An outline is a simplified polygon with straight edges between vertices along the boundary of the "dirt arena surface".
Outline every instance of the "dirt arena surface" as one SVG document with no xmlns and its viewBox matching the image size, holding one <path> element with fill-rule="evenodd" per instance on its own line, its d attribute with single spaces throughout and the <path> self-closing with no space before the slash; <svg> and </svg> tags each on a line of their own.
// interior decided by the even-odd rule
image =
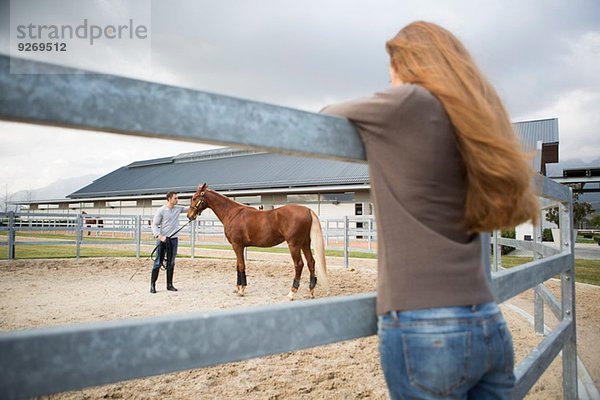
<svg viewBox="0 0 600 400">
<path fill-rule="evenodd" d="M 236 279 L 233 251 L 202 251 L 201 259 L 178 259 L 174 279 L 178 292 L 165 291 L 165 272 L 161 271 L 155 296 L 149 293 L 150 261 L 146 259 L 108 259 L 0 261 L 0 331 L 6 331 L 89 322 L 153 316 L 285 302 L 293 276 L 293 270 L 289 255 L 250 252 L 247 270 L 249 287 L 244 298 L 231 293 Z M 53 399 L 104 399 L 108 398 L 141 399 L 165 398 L 172 399 L 213 399 L 234 398 L 257 399 L 387 399 L 387 392 L 378 359 L 377 340 L 374 336 L 311 349 L 211 367 L 134 380 L 49 396 Z M 600 381 L 600 348 L 596 343 L 600 337 L 600 287 L 577 284 L 577 322 L 579 354 L 598 387 Z M 375 291 L 376 260 L 351 259 L 350 268 L 345 268 L 341 258 L 328 258 L 332 296 Z M 502 308 L 513 335 L 518 362 L 543 338 L 535 335 L 529 322 L 509 308 Z M 562 399 L 562 363 L 558 358 L 528 395 L 529 399 Z M 527 292 L 510 302 L 532 313 L 531 293 Z M 305 271 L 297 300 L 304 300 L 308 294 L 308 271 Z M 544 322 L 551 327 L 556 323 L 549 315 Z M 549 282 L 550 290 L 558 290 L 558 282 Z M 317 290 L 317 297 L 324 293 Z"/>
</svg>

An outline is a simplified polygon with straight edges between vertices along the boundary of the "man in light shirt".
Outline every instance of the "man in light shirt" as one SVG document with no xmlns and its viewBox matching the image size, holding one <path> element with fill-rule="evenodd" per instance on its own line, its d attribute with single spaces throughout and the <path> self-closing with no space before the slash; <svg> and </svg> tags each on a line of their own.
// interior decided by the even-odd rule
<svg viewBox="0 0 600 400">
<path fill-rule="evenodd" d="M 151 277 L 151 283 L 150 292 L 154 294 L 156 290 L 155 284 L 158 277 L 164 255 L 166 254 L 166 261 L 167 285 L 166 287 L 168 291 L 178 291 L 173 285 L 173 275 L 178 246 L 179 215 L 183 212 L 187 212 L 187 208 L 183 206 L 178 205 L 178 193 L 171 191 L 166 195 L 167 203 L 158 209 L 152 221 L 151 227 L 154 236 L 157 240 L 157 256 L 154 262 Z"/>
</svg>

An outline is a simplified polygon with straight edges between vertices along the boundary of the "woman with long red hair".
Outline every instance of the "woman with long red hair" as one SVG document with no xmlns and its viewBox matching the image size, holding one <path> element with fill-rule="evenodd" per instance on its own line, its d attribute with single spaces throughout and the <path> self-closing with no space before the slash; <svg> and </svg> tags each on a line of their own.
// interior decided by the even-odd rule
<svg viewBox="0 0 600 400">
<path fill-rule="evenodd" d="M 533 172 L 526 155 L 521 149 L 505 109 L 495 90 L 479 70 L 463 45 L 452 33 L 434 23 L 414 22 L 405 27 L 385 45 L 390 58 L 390 75 L 392 87 L 365 98 L 326 107 L 322 112 L 347 118 L 357 126 L 366 149 L 378 229 L 378 295 L 377 300 L 381 361 L 391 398 L 509 398 L 515 382 L 512 340 L 485 276 L 482 263 L 480 232 L 509 227 L 528 221 L 537 222 L 538 202 L 531 186 Z"/>
</svg>

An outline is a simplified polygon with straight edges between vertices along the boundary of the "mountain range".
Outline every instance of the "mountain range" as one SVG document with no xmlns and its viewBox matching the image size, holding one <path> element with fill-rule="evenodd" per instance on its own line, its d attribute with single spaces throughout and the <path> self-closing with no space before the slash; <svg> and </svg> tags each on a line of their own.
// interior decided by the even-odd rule
<svg viewBox="0 0 600 400">
<path fill-rule="evenodd" d="M 66 196 L 83 187 L 89 184 L 99 177 L 96 175 L 84 175 L 76 177 L 61 179 L 41 188 L 21 191 L 10 194 L 10 201 L 24 201 L 39 200 L 62 199 L 66 198 Z"/>
</svg>

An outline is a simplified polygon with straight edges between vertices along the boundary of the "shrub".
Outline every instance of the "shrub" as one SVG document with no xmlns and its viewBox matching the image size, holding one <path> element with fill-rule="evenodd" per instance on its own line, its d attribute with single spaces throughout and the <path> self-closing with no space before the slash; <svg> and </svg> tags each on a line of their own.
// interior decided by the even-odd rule
<svg viewBox="0 0 600 400">
<path fill-rule="evenodd" d="M 551 242 L 553 242 L 553 238 L 551 229 L 549 228 L 544 228 L 542 232 L 542 241 Z"/>
<path fill-rule="evenodd" d="M 576 191 L 582 189 L 582 184 L 568 184 L 573 190 L 573 228 L 576 229 L 581 227 L 582 223 L 586 218 L 589 215 L 593 213 L 593 208 L 589 202 L 579 202 L 579 193 Z M 559 220 L 558 207 L 554 207 L 547 210 L 545 217 L 547 221 L 551 222 L 559 226 Z"/>
<path fill-rule="evenodd" d="M 514 239 L 516 238 L 516 234 L 515 230 L 503 230 L 501 233 L 501 237 Z M 507 246 L 501 246 L 501 255 L 505 255 L 510 253 L 515 250 L 515 248 Z"/>
</svg>

